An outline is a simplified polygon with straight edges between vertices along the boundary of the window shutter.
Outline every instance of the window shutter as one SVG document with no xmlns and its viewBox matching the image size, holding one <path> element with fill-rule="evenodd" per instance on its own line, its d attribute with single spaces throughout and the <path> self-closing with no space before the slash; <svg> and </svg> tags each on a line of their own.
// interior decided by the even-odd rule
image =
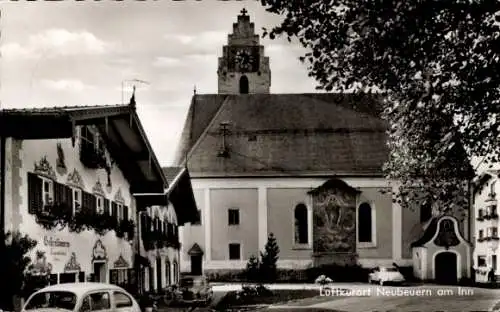
<svg viewBox="0 0 500 312">
<path fill-rule="evenodd" d="M 72 188 L 68 187 L 69 186 L 64 185 L 64 187 L 63 187 L 65 195 L 64 194 L 64 199 L 63 199 L 65 203 L 71 206 L 73 202 L 73 192 Z"/>
<path fill-rule="evenodd" d="M 127 268 L 128 279 L 129 285 L 136 285 L 136 276 L 135 269 L 131 268 L 129 268 L 128 270 Z"/>
<path fill-rule="evenodd" d="M 118 208 L 117 203 L 113 202 L 111 202 L 111 208 L 112 206 L 111 215 L 116 218 L 118 215 Z"/>
<path fill-rule="evenodd" d="M 82 191 L 82 210 L 83 210 L 90 213 L 95 212 L 96 202 L 96 200 L 94 196 L 93 195 L 86 192 Z"/>
<path fill-rule="evenodd" d="M 114 284 L 117 285 L 118 281 L 118 270 L 114 269 L 110 270 L 110 284 Z"/>
<path fill-rule="evenodd" d="M 147 216 L 146 216 L 142 214 L 141 215 L 140 221 L 141 223 L 141 234 L 142 236 L 145 232 L 146 234 L 147 226 Z"/>
<path fill-rule="evenodd" d="M 105 198 L 104 201 L 104 215 L 109 215 L 110 213 L 110 200 Z"/>
<path fill-rule="evenodd" d="M 152 224 L 152 220 L 151 217 L 147 216 L 146 223 L 146 229 L 149 231 L 151 231 Z"/>
<path fill-rule="evenodd" d="M 58 183 L 54 181 L 53 183 L 54 191 L 54 203 L 59 203 L 57 204 L 64 203 L 65 201 L 65 195 L 66 197 L 65 188 L 64 190 L 65 185 Z"/>
<path fill-rule="evenodd" d="M 30 214 L 34 214 L 42 209 L 43 202 L 42 195 L 42 181 L 37 175 L 32 173 L 28 173 L 28 211 Z"/>
<path fill-rule="evenodd" d="M 125 220 L 129 220 L 129 207 L 127 206 L 123 206 L 123 219 Z"/>
<path fill-rule="evenodd" d="M 79 272 L 78 274 L 78 278 L 79 282 L 85 282 L 85 272 Z"/>
</svg>

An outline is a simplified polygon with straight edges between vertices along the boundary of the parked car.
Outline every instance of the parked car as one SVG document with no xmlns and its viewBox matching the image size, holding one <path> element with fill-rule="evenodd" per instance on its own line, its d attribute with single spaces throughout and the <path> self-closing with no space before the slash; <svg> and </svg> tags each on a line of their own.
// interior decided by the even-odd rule
<svg viewBox="0 0 500 312">
<path fill-rule="evenodd" d="M 180 303 L 189 304 L 197 304 L 208 305 L 212 300 L 213 296 L 213 292 L 212 288 L 209 284 L 207 278 L 204 276 L 195 276 L 185 275 L 180 278 L 179 284 L 175 291 L 175 301 Z"/>
<path fill-rule="evenodd" d="M 401 284 L 405 282 L 405 278 L 399 271 L 396 267 L 377 267 L 369 274 L 368 281 L 370 283 L 377 283 L 381 285 L 390 283 Z"/>
<path fill-rule="evenodd" d="M 120 312 L 141 312 L 140 308 L 133 296 L 122 288 L 115 285 L 102 283 L 92 283 L 71 283 L 59 284 L 46 287 L 37 291 L 30 296 L 23 307 L 22 312 L 34 312 L 39 311 L 62 310 L 81 312 L 88 312 L 98 310 L 110 310 Z"/>
</svg>

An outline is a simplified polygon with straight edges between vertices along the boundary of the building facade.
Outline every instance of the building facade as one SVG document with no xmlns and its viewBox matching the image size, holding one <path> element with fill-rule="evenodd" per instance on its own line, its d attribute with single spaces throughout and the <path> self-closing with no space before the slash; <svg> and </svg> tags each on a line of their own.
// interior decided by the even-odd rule
<svg viewBox="0 0 500 312">
<path fill-rule="evenodd" d="M 420 241 L 433 217 L 429 207 L 402 209 L 392 198 L 399 184 L 384 178 L 382 167 L 388 156 L 386 131 L 387 126 L 380 116 L 380 99 L 372 94 L 313 93 L 309 94 L 270 94 L 271 78 L 269 60 L 266 56 L 247 14 L 244 9 L 239 16 L 219 61 L 219 94 L 194 94 L 177 152 L 177 165 L 186 165 L 189 169 L 200 218 L 199 222 L 181 227 L 181 270 L 195 274 L 244 268 L 249 258 L 263 250 L 269 233 L 273 233 L 280 248 L 278 267 L 296 269 L 327 264 L 360 264 L 366 267 L 395 264 L 411 267 L 415 261 L 412 243 Z M 456 265 L 455 278 L 465 276 L 469 255 Z M 456 220 L 462 237 L 468 238 L 466 217 Z M 431 268 L 437 264 L 431 258 L 426 265 Z M 440 252 L 447 247 L 438 246 Z"/>
<path fill-rule="evenodd" d="M 498 259 L 500 255 L 498 230 L 499 226 L 497 204 L 497 198 L 500 188 L 498 180 L 500 171 L 496 170 L 487 170 L 478 177 L 476 188 L 474 195 L 474 213 L 473 217 L 474 227 L 474 238 L 473 267 L 475 271 L 475 279 L 479 282 L 487 282 L 490 271 L 494 272 L 495 276 L 499 275 Z"/>
<path fill-rule="evenodd" d="M 26 234 L 38 243 L 31 253 L 32 264 L 30 270 L 34 273 L 50 274 L 50 284 L 91 281 L 105 282 L 120 285 L 132 291 L 137 291 L 137 269 L 140 265 L 138 217 L 148 206 L 159 205 L 168 206 L 169 194 L 174 187 L 168 188 L 168 182 L 149 143 L 135 110 L 135 100 L 133 96 L 129 105 L 7 110 L 0 111 L 1 198 L 2 231 Z M 175 213 L 170 208 L 168 218 L 175 222 Z M 172 246 L 179 252 L 179 244 Z"/>
</svg>

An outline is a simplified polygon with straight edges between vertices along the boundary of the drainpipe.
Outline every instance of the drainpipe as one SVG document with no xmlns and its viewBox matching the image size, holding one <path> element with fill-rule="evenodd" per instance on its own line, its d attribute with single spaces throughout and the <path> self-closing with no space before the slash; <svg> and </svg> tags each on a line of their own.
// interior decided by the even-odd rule
<svg viewBox="0 0 500 312">
<path fill-rule="evenodd" d="M 6 139 L 3 135 L 0 138 L 0 233 L 5 235 L 5 177 L 5 172 L 6 154 L 5 149 L 6 143 Z M 4 247 L 5 242 L 2 238 L 1 246 Z"/>
</svg>

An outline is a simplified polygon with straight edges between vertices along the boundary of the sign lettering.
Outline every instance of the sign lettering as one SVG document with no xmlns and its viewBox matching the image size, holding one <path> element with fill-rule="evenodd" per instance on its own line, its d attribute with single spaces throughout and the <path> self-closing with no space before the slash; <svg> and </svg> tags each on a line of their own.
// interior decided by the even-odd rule
<svg viewBox="0 0 500 312">
<path fill-rule="evenodd" d="M 63 241 L 58 238 L 55 238 L 51 236 L 44 236 L 43 241 L 45 246 L 52 247 L 56 247 L 69 248 L 70 246 L 70 242 L 66 241 Z"/>
</svg>

